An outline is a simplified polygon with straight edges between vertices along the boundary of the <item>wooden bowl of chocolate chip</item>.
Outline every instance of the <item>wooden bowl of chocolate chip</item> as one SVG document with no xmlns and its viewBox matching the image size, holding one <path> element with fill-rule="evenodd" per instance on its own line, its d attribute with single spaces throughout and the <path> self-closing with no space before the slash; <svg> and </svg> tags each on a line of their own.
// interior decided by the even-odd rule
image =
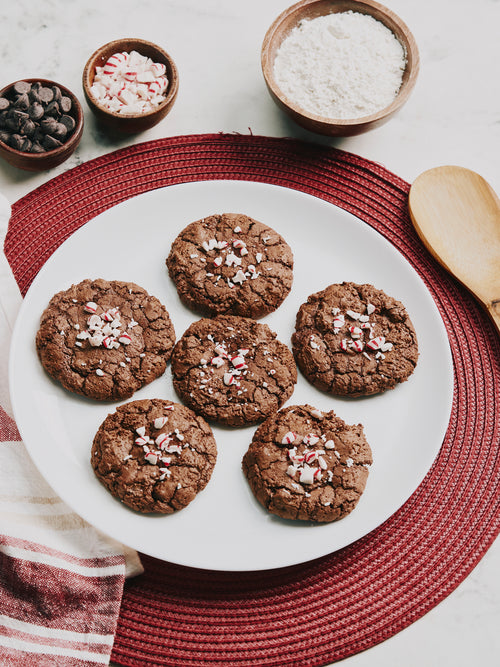
<svg viewBox="0 0 500 667">
<path fill-rule="evenodd" d="M 99 48 L 91 55 L 84 68 L 82 82 L 86 100 L 95 117 L 106 129 L 127 134 L 138 133 L 149 129 L 161 121 L 170 111 L 177 96 L 179 81 L 178 70 L 172 57 L 161 47 L 142 39 L 122 38 L 108 43 Z"/>
<path fill-rule="evenodd" d="M 76 96 L 64 86 L 53 81 L 45 79 L 28 78 L 12 83 L 0 90 L 0 156 L 13 166 L 29 171 L 41 171 L 53 168 L 66 160 L 74 151 L 78 145 L 82 136 L 84 121 L 82 108 Z"/>
<path fill-rule="evenodd" d="M 414 37 L 404 22 L 393 12 L 374 0 L 302 0 L 281 13 L 272 24 L 265 35 L 261 52 L 262 71 L 269 93 L 278 106 L 297 124 L 315 133 L 332 136 L 346 136 L 359 134 L 383 124 L 405 104 L 415 84 L 419 68 L 419 55 Z"/>
</svg>

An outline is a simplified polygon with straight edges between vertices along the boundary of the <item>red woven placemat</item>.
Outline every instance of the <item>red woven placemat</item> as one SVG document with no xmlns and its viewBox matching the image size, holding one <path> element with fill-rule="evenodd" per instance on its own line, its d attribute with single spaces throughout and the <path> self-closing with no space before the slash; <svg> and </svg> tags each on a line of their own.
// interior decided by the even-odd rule
<svg viewBox="0 0 500 667">
<path fill-rule="evenodd" d="M 261 666 L 318 666 L 344 658 L 386 639 L 419 618 L 450 593 L 472 570 L 500 531 L 499 409 L 495 400 L 500 394 L 500 341 L 490 321 L 469 294 L 432 260 L 416 237 L 407 214 L 408 184 L 377 164 L 345 152 L 293 140 L 234 135 L 203 135 L 163 139 L 126 148 L 86 163 L 55 178 L 14 204 L 5 250 L 23 294 L 39 269 L 61 242 L 92 217 L 123 200 L 151 189 L 188 181 L 226 179 L 259 181 L 298 189 L 331 202 L 355 214 L 393 243 L 418 271 L 434 297 L 448 331 L 455 370 L 454 399 L 450 423 L 441 451 L 429 474 L 405 505 L 380 527 L 352 545 L 319 560 L 285 569 L 251 573 L 208 572 L 181 567 L 144 556 L 145 574 L 126 585 L 112 658 L 118 665 L 191 667 L 208 665 Z"/>
</svg>

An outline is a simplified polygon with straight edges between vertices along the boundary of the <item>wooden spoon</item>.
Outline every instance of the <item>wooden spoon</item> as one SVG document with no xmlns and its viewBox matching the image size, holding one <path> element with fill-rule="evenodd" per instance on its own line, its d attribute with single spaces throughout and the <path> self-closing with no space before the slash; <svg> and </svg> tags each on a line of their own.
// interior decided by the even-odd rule
<svg viewBox="0 0 500 667">
<path fill-rule="evenodd" d="M 490 185 L 478 174 L 465 168 L 454 166 L 443 166 L 428 170 L 417 177 L 410 189 L 409 198 L 409 210 L 414 227 L 428 250 L 440 263 L 473 293 L 488 312 L 500 333 L 500 201 Z"/>
</svg>

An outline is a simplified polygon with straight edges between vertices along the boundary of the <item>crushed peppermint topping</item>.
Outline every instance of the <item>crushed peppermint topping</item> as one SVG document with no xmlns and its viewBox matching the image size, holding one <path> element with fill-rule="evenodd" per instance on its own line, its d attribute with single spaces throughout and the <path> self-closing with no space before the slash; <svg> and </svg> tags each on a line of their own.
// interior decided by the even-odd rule
<svg viewBox="0 0 500 667">
<path fill-rule="evenodd" d="M 304 436 L 298 434 L 291 431 L 282 436 L 281 444 L 292 444 L 300 440 L 307 447 L 299 454 L 296 445 L 289 449 L 287 453 L 290 463 L 287 468 L 286 474 L 296 481 L 298 473 L 298 482 L 301 484 L 311 485 L 316 481 L 323 479 L 323 474 L 327 474 L 327 481 L 331 482 L 333 478 L 333 472 L 328 469 L 328 461 L 325 455 L 327 449 L 334 449 L 334 444 L 332 440 L 327 440 L 325 435 L 316 436 L 315 434 L 308 434 Z M 325 447 L 317 449 L 313 447 L 319 442 Z"/>
<path fill-rule="evenodd" d="M 177 429 L 168 433 L 163 432 L 157 435 L 155 439 L 148 436 L 146 426 L 140 426 L 135 429 L 136 437 L 133 442 L 141 448 L 144 455 L 144 459 L 148 464 L 158 467 L 160 473 L 159 480 L 162 481 L 168 476 L 170 478 L 171 472 L 168 468 L 171 462 L 171 457 L 164 454 L 181 454 L 184 447 L 192 448 L 189 443 L 180 444 L 185 440 L 185 436 Z M 151 424 L 151 429 L 157 431 L 162 428 L 168 423 L 168 416 L 161 416 L 154 419 Z M 174 409 L 174 405 L 168 405 L 163 408 L 170 411 Z M 132 454 L 129 454 L 122 459 L 125 461 L 133 458 Z M 178 442 L 174 442 L 175 438 Z"/>
<path fill-rule="evenodd" d="M 213 283 L 216 287 L 222 277 L 223 281 L 221 284 L 227 284 L 231 289 L 242 285 L 247 279 L 256 280 L 261 274 L 256 269 L 254 264 L 243 265 L 242 258 L 250 254 L 245 241 L 240 238 L 235 238 L 230 241 L 219 241 L 214 238 L 203 240 L 199 247 L 207 254 L 215 250 L 216 256 L 211 260 L 212 266 L 221 269 L 224 267 L 232 267 L 236 270 L 232 276 L 219 272 L 214 273 L 209 270 L 207 264 L 206 276 L 213 279 Z M 255 256 L 255 261 L 258 265 L 263 259 L 263 254 L 259 251 Z M 236 235 L 243 231 L 241 227 L 237 226 L 232 230 Z M 193 259 L 199 257 L 198 253 L 194 253 L 189 256 Z M 201 261 L 210 263 L 210 260 L 200 256 Z"/>
<path fill-rule="evenodd" d="M 84 307 L 84 312 L 91 314 L 87 321 L 87 329 L 79 331 L 76 337 L 75 346 L 82 347 L 82 341 L 88 341 L 91 347 L 103 347 L 106 349 L 118 349 L 122 345 L 126 346 L 132 343 L 132 339 L 130 335 L 123 330 L 123 324 L 121 320 L 119 309 L 117 307 L 106 310 L 101 309 L 101 314 L 96 314 L 100 307 L 94 302 L 87 302 Z M 133 320 L 128 325 L 130 329 L 138 323 Z M 80 329 L 79 325 L 75 324 L 75 329 Z"/>
<path fill-rule="evenodd" d="M 348 334 L 339 341 L 339 349 L 344 352 L 348 352 L 362 353 L 367 359 L 371 360 L 379 361 L 385 358 L 382 353 L 393 349 L 393 344 L 385 340 L 385 336 L 375 336 L 373 331 L 375 324 L 370 321 L 370 316 L 377 310 L 373 304 L 369 303 L 366 306 L 366 314 L 355 311 L 349 309 L 342 313 L 339 307 L 332 307 L 333 321 L 333 332 L 338 335 L 346 325 L 345 317 L 348 317 L 359 324 L 347 325 L 347 329 L 342 332 L 344 336 Z M 310 336 L 310 346 L 314 349 L 319 349 L 319 345 L 314 342 L 314 337 Z M 375 352 L 375 356 L 370 356 L 369 352 Z"/>
</svg>

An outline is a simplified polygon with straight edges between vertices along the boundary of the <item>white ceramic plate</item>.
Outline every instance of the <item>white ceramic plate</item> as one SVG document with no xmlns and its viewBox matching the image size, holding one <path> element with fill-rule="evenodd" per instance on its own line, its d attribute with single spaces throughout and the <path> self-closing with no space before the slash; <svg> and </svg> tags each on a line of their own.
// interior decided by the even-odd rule
<svg viewBox="0 0 500 667">
<path fill-rule="evenodd" d="M 33 460 L 53 489 L 83 518 L 111 537 L 154 557 L 189 566 L 222 570 L 256 570 L 291 565 L 328 554 L 358 539 L 382 523 L 408 499 L 430 469 L 443 441 L 451 410 L 453 379 L 452 362 L 446 331 L 432 298 L 414 269 L 383 237 L 352 215 L 317 198 L 289 189 L 251 182 L 211 181 L 177 185 L 139 195 L 101 214 L 78 230 L 55 252 L 36 277 L 24 301 L 16 325 L 11 352 L 10 383 L 16 422 Z M 295 252 L 294 287 L 282 306 L 263 320 L 289 345 L 297 310 L 309 295 L 335 282 L 350 281 L 371 283 L 404 302 L 415 326 L 421 355 L 415 372 L 406 383 L 382 395 L 361 399 L 338 399 L 316 390 L 300 376 L 289 404 L 309 403 L 323 410 L 333 409 L 348 423 L 362 423 L 375 457 L 366 489 L 355 511 L 339 522 L 323 525 L 286 521 L 271 516 L 254 500 L 241 470 L 241 460 L 256 427 L 236 429 L 213 428 L 220 454 L 210 483 L 187 508 L 171 516 L 146 516 L 133 512 L 112 497 L 96 479 L 90 464 L 90 448 L 96 429 L 117 404 L 100 404 L 67 392 L 47 376 L 37 358 L 34 342 L 41 314 L 53 294 L 88 277 L 134 281 L 159 298 L 170 312 L 178 338 L 197 316 L 181 305 L 164 263 L 173 240 L 185 225 L 208 214 L 239 211 L 268 224 L 282 234 Z M 137 392 L 132 399 L 160 397 L 176 400 L 169 368 L 164 376 Z"/>
</svg>

